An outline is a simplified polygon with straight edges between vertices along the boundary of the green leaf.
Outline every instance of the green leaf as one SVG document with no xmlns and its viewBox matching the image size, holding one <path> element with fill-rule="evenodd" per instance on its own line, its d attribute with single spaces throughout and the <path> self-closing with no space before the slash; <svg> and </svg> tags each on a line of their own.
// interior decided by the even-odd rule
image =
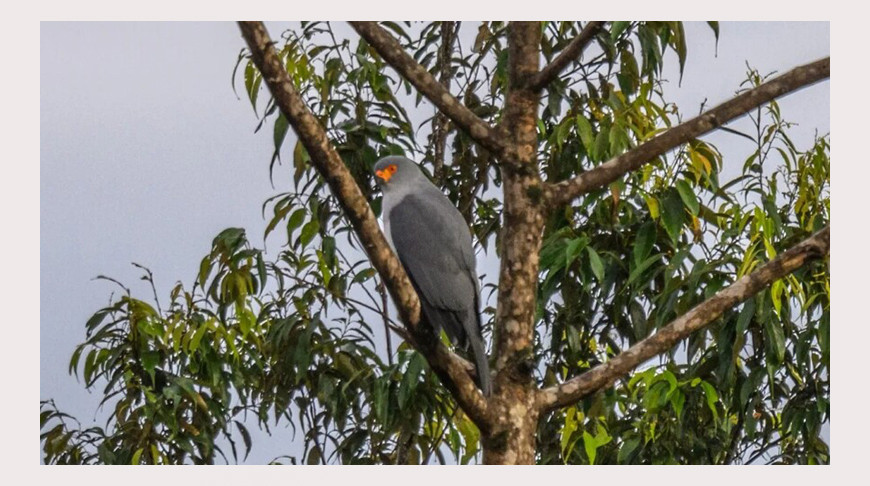
<svg viewBox="0 0 870 486">
<path fill-rule="evenodd" d="M 280 159 L 280 150 L 289 128 L 289 123 L 283 113 L 280 113 L 274 124 L 273 136 L 274 150 L 272 161 L 273 163 L 276 159 Z"/>
<path fill-rule="evenodd" d="M 307 151 L 299 139 L 294 147 L 293 155 L 294 171 L 294 181 L 298 183 L 301 179 L 307 168 L 309 167 L 310 157 Z"/>
<path fill-rule="evenodd" d="M 300 208 L 293 213 L 288 220 L 287 224 L 287 228 L 288 240 L 292 239 L 292 235 L 295 229 L 299 227 L 302 224 L 307 213 L 306 209 Z"/>
<path fill-rule="evenodd" d="M 85 326 L 89 331 L 95 329 L 104 319 L 111 311 L 109 308 L 98 311 L 89 318 Z"/>
<path fill-rule="evenodd" d="M 322 458 L 322 454 L 321 450 L 319 446 L 314 446 L 308 453 L 306 465 L 316 465 L 321 463 Z"/>
<path fill-rule="evenodd" d="M 200 270 L 198 276 L 198 280 L 201 287 L 204 290 L 212 265 L 211 257 L 206 255 L 203 259 L 200 265 Z"/>
<path fill-rule="evenodd" d="M 617 458 L 618 463 L 622 464 L 626 464 L 630 462 L 633 457 L 635 452 L 640 444 L 640 439 L 637 437 L 632 437 L 625 440 L 622 446 L 619 450 Z"/>
<path fill-rule="evenodd" d="M 85 348 L 81 345 L 76 347 L 70 360 L 68 371 L 69 374 L 78 377 L 78 364 L 82 353 Z"/>
<path fill-rule="evenodd" d="M 264 241 L 268 236 L 274 229 L 281 220 L 293 209 L 293 205 L 287 205 L 278 209 L 277 206 L 273 217 L 268 224 L 264 232 Z"/>
<path fill-rule="evenodd" d="M 188 350 L 189 353 L 193 353 L 197 350 L 204 335 L 208 328 L 209 327 L 207 323 L 203 323 L 197 328 L 192 337 L 189 343 Z"/>
<path fill-rule="evenodd" d="M 582 115 L 576 115 L 576 124 L 578 133 L 585 150 L 587 154 L 591 152 L 594 141 L 593 129 L 589 121 Z"/>
<path fill-rule="evenodd" d="M 785 341 L 784 332 L 781 324 L 774 319 L 769 318 L 764 321 L 765 340 L 769 347 L 768 349 L 773 353 L 776 359 L 776 363 L 779 364 L 783 362 L 785 351 Z"/>
<path fill-rule="evenodd" d="M 718 400 L 718 395 L 716 391 L 713 386 L 709 383 L 705 381 L 701 381 L 700 383 L 705 394 L 708 406 L 716 420 L 719 418 L 717 409 L 716 408 L 716 403 Z"/>
<path fill-rule="evenodd" d="M 583 437 L 584 447 L 590 464 L 594 464 L 597 453 L 597 449 L 603 445 L 609 443 L 612 439 L 607 433 L 603 426 L 599 424 L 597 433 L 594 437 L 587 431 L 583 431 Z"/>
<path fill-rule="evenodd" d="M 465 464 L 477 451 L 479 447 L 480 433 L 476 425 L 467 418 L 459 422 L 458 427 L 465 441 L 466 448 L 466 452 L 463 456 L 461 463 Z"/>
<path fill-rule="evenodd" d="M 819 345 L 821 349 L 824 360 L 827 362 L 829 356 L 830 342 L 830 316 L 829 312 L 824 312 L 820 320 L 818 331 L 818 335 Z"/>
<path fill-rule="evenodd" d="M 648 257 L 657 237 L 656 225 L 651 221 L 646 221 L 639 229 L 632 250 L 632 254 L 635 266 L 639 265 L 642 261 Z"/>
<path fill-rule="evenodd" d="M 744 334 L 748 328 L 748 325 L 755 313 L 755 300 L 750 298 L 744 304 L 738 317 L 736 334 L 739 336 Z"/>
<path fill-rule="evenodd" d="M 256 318 L 251 311 L 244 307 L 239 307 L 241 308 L 237 308 L 237 312 L 239 327 L 241 334 L 242 338 L 245 338 L 247 335 L 256 324 Z"/>
<path fill-rule="evenodd" d="M 242 246 L 246 241 L 244 228 L 237 228 L 231 227 L 225 229 L 218 234 L 213 241 L 213 246 L 222 252 L 230 253 L 233 252 Z"/>
<path fill-rule="evenodd" d="M 375 415 L 380 423 L 385 423 L 388 419 L 388 414 L 390 409 L 389 396 L 389 382 L 385 379 L 380 379 L 375 382 L 373 389 L 372 399 L 374 406 Z"/>
<path fill-rule="evenodd" d="M 361 283 L 371 278 L 376 274 L 376 270 L 372 268 L 367 268 L 357 273 L 352 280 L 352 283 Z"/>
<path fill-rule="evenodd" d="M 697 216 L 699 212 L 700 206 L 697 197 L 688 183 L 684 180 L 680 180 L 676 182 L 676 187 L 680 197 L 685 205 L 690 211 L 692 215 Z"/>
<path fill-rule="evenodd" d="M 404 410 L 406 408 L 408 401 L 415 391 L 419 381 L 421 372 L 424 368 L 425 360 L 419 353 L 413 353 L 401 381 L 398 393 L 398 401 L 400 409 Z"/>
<path fill-rule="evenodd" d="M 603 282 L 605 275 L 605 270 L 604 265 L 597 252 L 591 247 L 587 245 L 586 249 L 589 255 L 591 268 L 596 277 L 599 281 Z"/>
<path fill-rule="evenodd" d="M 141 456 L 144 450 L 144 448 L 140 447 L 134 453 L 131 460 L 130 464 L 133 465 L 139 465 Z"/>
<path fill-rule="evenodd" d="M 624 31 L 630 26 L 631 22 L 627 21 L 615 21 L 612 23 L 610 35 L 611 43 L 615 42 Z"/>
<path fill-rule="evenodd" d="M 582 237 L 569 240 L 565 243 L 565 260 L 564 265 L 558 265 L 554 267 L 548 266 L 541 268 L 561 268 L 569 265 L 575 261 L 579 256 L 583 249 L 587 246 L 589 241 L 587 237 Z"/>
<path fill-rule="evenodd" d="M 677 419 L 680 419 L 686 398 L 684 392 L 677 390 L 671 395 L 670 402 L 677 416 Z"/>
<path fill-rule="evenodd" d="M 672 31 L 671 32 L 672 45 L 678 56 L 680 71 L 680 80 L 681 82 L 687 55 L 687 51 L 686 38 L 683 23 L 678 21 L 670 22 Z"/>
<path fill-rule="evenodd" d="M 260 285 L 259 291 L 262 292 L 266 285 L 267 277 L 267 272 L 261 250 L 260 252 L 258 250 L 256 258 L 257 258 L 257 271 L 259 279 Z"/>
<path fill-rule="evenodd" d="M 319 223 L 317 219 L 312 219 L 307 223 L 303 226 L 300 237 L 300 241 L 303 247 L 306 247 L 318 233 L 320 228 Z"/>
<path fill-rule="evenodd" d="M 654 219 L 658 219 L 660 215 L 660 204 L 657 198 L 653 196 L 644 196 L 644 199 L 647 205 L 650 215 Z"/>
<path fill-rule="evenodd" d="M 679 196 L 670 191 L 662 201 L 662 222 L 669 236 L 674 243 L 678 243 L 684 219 L 685 212 Z"/>
<path fill-rule="evenodd" d="M 783 292 L 785 289 L 784 281 L 780 279 L 773 282 L 770 293 L 772 302 L 776 315 L 781 316 L 782 296 Z"/>
<path fill-rule="evenodd" d="M 707 21 L 708 26 L 713 30 L 715 38 L 717 44 L 718 46 L 719 34 L 720 34 L 719 23 L 718 21 Z"/>
<path fill-rule="evenodd" d="M 678 386 L 677 380 L 675 376 L 672 372 L 668 370 L 664 370 L 660 375 L 660 377 L 667 381 L 669 386 L 669 390 L 668 394 L 670 394 L 677 390 Z"/>
<path fill-rule="evenodd" d="M 662 256 L 660 254 L 656 254 L 651 256 L 639 265 L 638 265 L 632 270 L 627 283 L 630 284 L 637 280 L 644 271 L 653 264 L 661 260 Z"/>
<path fill-rule="evenodd" d="M 601 126 L 598 134 L 595 139 L 593 149 L 589 152 L 593 161 L 598 162 L 607 158 L 610 145 L 609 127 L 605 126 Z"/>
<path fill-rule="evenodd" d="M 260 84 L 261 84 L 262 78 L 253 61 L 249 61 L 246 67 L 244 75 L 244 80 L 247 93 L 255 113 L 256 113 L 256 104 L 258 96 Z"/>
<path fill-rule="evenodd" d="M 561 431 L 560 444 L 560 449 L 562 453 L 562 457 L 566 462 L 573 449 L 573 446 L 576 441 L 571 439 L 578 427 L 578 421 L 576 418 L 577 412 L 576 407 L 570 407 L 566 413 L 564 424 Z"/>
<path fill-rule="evenodd" d="M 236 419 L 235 423 L 242 437 L 245 447 L 245 454 L 244 459 L 248 459 L 247 458 L 252 448 L 252 442 L 250 434 L 246 427 L 240 422 Z"/>
<path fill-rule="evenodd" d="M 153 350 L 149 350 L 141 354 L 141 359 L 143 368 L 150 374 L 153 376 L 154 370 L 156 366 L 159 361 L 159 353 Z"/>
</svg>

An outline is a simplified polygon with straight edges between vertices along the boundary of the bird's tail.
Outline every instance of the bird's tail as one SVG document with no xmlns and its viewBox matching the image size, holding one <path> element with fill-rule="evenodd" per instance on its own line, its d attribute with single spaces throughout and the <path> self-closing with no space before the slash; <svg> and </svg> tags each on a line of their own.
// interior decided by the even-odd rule
<svg viewBox="0 0 870 486">
<path fill-rule="evenodd" d="M 469 333 L 468 339 L 476 365 L 477 375 L 477 383 L 485 396 L 490 396 L 492 387 L 491 378 L 485 346 L 479 333 Z"/>
</svg>

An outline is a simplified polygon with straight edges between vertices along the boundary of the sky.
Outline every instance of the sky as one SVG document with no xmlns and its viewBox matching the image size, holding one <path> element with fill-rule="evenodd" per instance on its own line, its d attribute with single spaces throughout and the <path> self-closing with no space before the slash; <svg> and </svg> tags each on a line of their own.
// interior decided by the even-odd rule
<svg viewBox="0 0 870 486">
<path fill-rule="evenodd" d="M 153 271 L 159 296 L 165 300 L 171 287 L 179 280 L 189 286 L 216 233 L 229 226 L 245 227 L 254 246 L 262 247 L 263 220 L 260 207 L 267 198 L 291 187 L 277 176 L 274 189 L 269 182 L 268 167 L 272 149 L 271 130 L 254 133 L 257 120 L 247 98 L 238 99 L 231 87 L 231 74 L 243 42 L 235 23 L 119 23 L 41 22 L 40 27 L 40 170 L 40 256 L 39 398 L 55 398 L 60 409 L 89 424 L 101 397 L 99 390 L 89 394 L 66 370 L 73 347 L 84 339 L 84 325 L 90 315 L 108 303 L 115 286 L 93 278 L 102 274 L 119 280 L 143 297 L 151 293 L 131 261 L 148 267 Z M 763 72 L 781 72 L 830 54 L 830 31 L 828 22 L 752 23 L 723 23 L 717 51 L 713 36 L 704 23 L 687 23 L 689 56 L 680 87 L 675 68 L 668 71 L 667 99 L 674 101 L 688 118 L 706 98 L 708 108 L 732 96 L 745 76 L 747 63 Z M 799 123 L 794 132 L 799 149 L 808 148 L 814 133 L 830 131 L 830 82 L 823 82 L 779 101 L 785 118 Z M 726 163 L 741 164 L 749 150 L 738 137 L 716 134 L 706 137 L 725 154 Z M 256 440 L 248 463 L 262 463 L 288 451 L 281 445 L 288 437 Z M 274 39 L 291 23 L 266 22 Z M 482 274 L 496 263 L 484 260 Z"/>
</svg>

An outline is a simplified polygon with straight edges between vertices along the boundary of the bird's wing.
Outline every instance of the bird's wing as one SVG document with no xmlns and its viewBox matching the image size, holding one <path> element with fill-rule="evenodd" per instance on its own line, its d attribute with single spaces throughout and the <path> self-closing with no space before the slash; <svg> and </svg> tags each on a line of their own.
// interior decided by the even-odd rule
<svg viewBox="0 0 870 486">
<path fill-rule="evenodd" d="M 406 196 L 391 209 L 388 216 L 390 238 L 399 257 L 408 274 L 430 305 L 440 309 L 475 312 L 476 277 L 473 266 L 473 252 L 470 269 L 467 255 L 471 250 L 471 238 L 464 221 L 456 208 L 440 192 L 437 194 L 411 194 Z"/>
</svg>

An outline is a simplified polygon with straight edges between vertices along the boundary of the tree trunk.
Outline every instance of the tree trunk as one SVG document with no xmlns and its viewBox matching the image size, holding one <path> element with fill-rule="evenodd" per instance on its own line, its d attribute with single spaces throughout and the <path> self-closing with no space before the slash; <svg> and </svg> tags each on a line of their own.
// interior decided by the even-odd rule
<svg viewBox="0 0 870 486">
<path fill-rule="evenodd" d="M 509 228 L 501 236 L 501 260 L 497 320 L 494 343 L 496 352 L 494 394 L 489 413 L 491 427 L 484 435 L 484 462 L 488 464 L 533 464 L 535 457 L 535 434 L 539 415 L 535 403 L 535 387 L 532 375 L 534 364 L 534 321 L 539 264 L 538 259 L 544 222 L 542 188 L 537 166 L 537 115 L 539 94 L 526 88 L 528 80 L 538 71 L 541 28 L 539 22 L 514 22 L 509 27 L 509 83 L 504 124 L 513 144 L 507 159 L 501 161 L 504 185 L 504 199 L 503 228 Z"/>
<path fill-rule="evenodd" d="M 483 464 L 535 464 L 536 440 L 536 434 L 539 416 L 539 412 L 534 400 L 535 394 L 533 387 L 511 384 L 501 389 L 501 393 L 492 399 L 490 411 L 492 420 L 490 430 L 482 434 L 483 458 Z"/>
</svg>

